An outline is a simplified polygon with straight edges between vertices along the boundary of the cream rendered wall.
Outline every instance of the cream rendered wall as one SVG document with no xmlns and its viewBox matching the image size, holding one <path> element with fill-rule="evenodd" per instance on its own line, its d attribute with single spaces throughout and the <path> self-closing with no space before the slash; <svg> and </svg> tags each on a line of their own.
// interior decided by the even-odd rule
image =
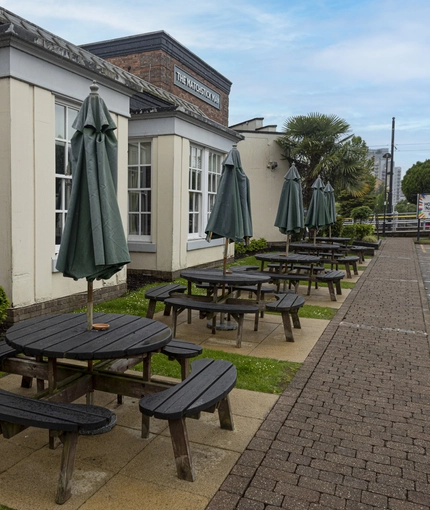
<svg viewBox="0 0 430 510">
<path fill-rule="evenodd" d="M 10 167 L 11 183 L 11 215 L 13 219 L 11 236 L 12 256 L 11 268 L 12 282 L 10 297 L 13 307 L 24 306 L 86 291 L 86 280 L 75 281 L 57 272 L 52 272 L 52 260 L 55 254 L 55 96 L 49 91 L 15 80 L 11 80 L 10 107 L 12 121 L 10 129 L 11 145 L 11 163 Z M 118 190 L 119 204 L 124 223 L 127 212 L 127 156 L 128 118 L 113 116 L 117 124 L 118 152 L 118 163 L 126 169 L 119 171 Z M 125 282 L 127 270 L 123 270 L 108 281 L 95 282 L 95 288 Z"/>
<path fill-rule="evenodd" d="M 4 289 L 9 300 L 12 300 L 12 261 L 11 238 L 11 176 L 10 169 L 11 147 L 11 122 L 10 99 L 10 93 L 11 79 L 1 79 L 0 82 L 0 285 Z"/>
<path fill-rule="evenodd" d="M 13 283 L 11 297 L 12 307 L 33 304 L 35 295 L 35 273 L 34 254 L 35 232 L 35 137 L 33 132 L 35 111 L 34 106 L 34 88 L 24 82 L 12 80 L 10 93 L 11 111 L 11 203 L 12 229 L 12 275 Z"/>
<path fill-rule="evenodd" d="M 246 138 L 238 143 L 238 149 L 241 155 L 241 160 L 243 168 L 250 181 L 251 195 L 251 204 L 254 239 L 264 238 L 269 242 L 286 242 L 286 236 L 280 233 L 278 228 L 274 224 L 285 175 L 289 168 L 287 160 L 281 160 L 281 151 L 279 145 L 274 141 L 279 137 L 279 133 L 257 133 L 241 132 Z M 267 167 L 269 161 L 276 161 L 279 165 L 273 170 Z"/>
</svg>

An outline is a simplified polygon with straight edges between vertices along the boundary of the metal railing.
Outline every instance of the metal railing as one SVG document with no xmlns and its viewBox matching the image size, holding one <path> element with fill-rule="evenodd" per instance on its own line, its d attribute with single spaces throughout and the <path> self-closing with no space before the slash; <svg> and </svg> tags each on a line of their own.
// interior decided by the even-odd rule
<svg viewBox="0 0 430 510">
<path fill-rule="evenodd" d="M 375 234 L 382 235 L 385 233 L 406 233 L 410 234 L 418 232 L 418 224 L 420 233 L 430 233 L 430 219 L 425 220 L 425 219 L 418 220 L 415 214 L 400 214 L 395 213 L 383 215 L 373 216 L 365 223 L 369 224 L 373 224 L 375 228 Z M 345 225 L 354 223 L 351 218 L 347 218 L 344 222 Z"/>
</svg>

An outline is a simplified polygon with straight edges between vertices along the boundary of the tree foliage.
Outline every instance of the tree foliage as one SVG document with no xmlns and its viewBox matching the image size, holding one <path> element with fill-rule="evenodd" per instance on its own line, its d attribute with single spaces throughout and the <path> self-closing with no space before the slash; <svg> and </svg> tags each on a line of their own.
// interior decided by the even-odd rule
<svg viewBox="0 0 430 510">
<path fill-rule="evenodd" d="M 408 201 L 412 204 L 417 204 L 417 194 L 430 194 L 430 161 L 429 159 L 423 162 L 416 162 L 406 173 L 402 182 L 402 191 Z"/>
<path fill-rule="evenodd" d="M 417 208 L 416 204 L 409 203 L 406 199 L 398 202 L 395 207 L 395 211 L 399 213 L 415 213 L 417 209 Z"/>
<path fill-rule="evenodd" d="M 336 196 L 342 189 L 356 197 L 370 192 L 371 187 L 367 178 L 371 172 L 373 164 L 367 157 L 368 150 L 366 144 L 361 138 L 350 133 L 350 126 L 346 121 L 334 115 L 327 115 L 316 113 L 311 113 L 306 116 L 297 116 L 289 118 L 284 124 L 284 133 L 277 141 L 290 165 L 294 163 L 303 179 L 302 184 L 304 206 L 308 207 L 312 194 L 312 185 L 318 174 L 325 183 L 329 180 L 335 190 Z"/>
<path fill-rule="evenodd" d="M 355 196 L 352 194 L 342 190 L 337 197 L 337 201 L 339 209 L 339 213 L 344 217 L 347 218 L 351 217 L 351 211 L 355 208 L 365 206 L 369 207 L 372 211 L 377 209 L 378 190 L 375 190 L 376 182 L 374 175 L 369 172 L 363 177 L 366 182 L 366 192 L 359 196 Z"/>
<path fill-rule="evenodd" d="M 361 223 L 368 220 L 369 218 L 372 214 L 372 209 L 367 206 L 361 206 L 353 209 L 352 209 L 351 213 L 352 219 L 353 217 L 354 222 L 358 222 Z"/>
</svg>

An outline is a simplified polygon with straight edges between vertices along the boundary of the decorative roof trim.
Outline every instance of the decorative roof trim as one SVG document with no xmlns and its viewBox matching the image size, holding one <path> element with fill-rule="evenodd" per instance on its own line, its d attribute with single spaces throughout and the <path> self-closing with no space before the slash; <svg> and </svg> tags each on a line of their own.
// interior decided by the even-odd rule
<svg viewBox="0 0 430 510">
<path fill-rule="evenodd" d="M 21 38 L 58 56 L 82 67 L 102 75 L 138 92 L 145 92 L 153 95 L 195 114 L 205 117 L 207 116 L 196 106 L 178 97 L 173 94 L 153 85 L 130 73 L 110 63 L 82 48 L 78 47 L 1 7 L 0 8 L 0 25 L 10 24 L 7 28 L 3 28 L 2 33 L 11 36 Z"/>
</svg>

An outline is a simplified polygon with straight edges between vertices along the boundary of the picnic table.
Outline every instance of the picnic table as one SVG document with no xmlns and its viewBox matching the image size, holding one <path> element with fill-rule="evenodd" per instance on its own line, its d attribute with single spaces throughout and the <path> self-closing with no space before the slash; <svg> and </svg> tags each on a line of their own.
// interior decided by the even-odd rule
<svg viewBox="0 0 430 510">
<path fill-rule="evenodd" d="M 351 240 L 351 238 L 347 237 L 318 237 L 318 235 L 315 239 L 319 242 L 322 242 L 334 244 L 338 244 L 347 245 Z"/>
<path fill-rule="evenodd" d="M 222 428 L 234 429 L 228 396 L 236 381 L 236 369 L 231 363 L 223 360 L 200 359 L 191 375 L 175 385 L 154 382 L 145 378 L 112 370 L 112 363 L 150 354 L 161 350 L 169 344 L 172 338 L 171 329 L 162 323 L 148 318 L 119 314 L 94 314 L 94 319 L 110 327 L 99 330 L 87 330 L 87 314 L 60 314 L 27 320 L 13 326 L 6 332 L 6 341 L 15 353 L 2 349 L 2 370 L 39 379 L 37 400 L 0 391 L 0 434 L 8 439 L 29 426 L 50 429 L 50 447 L 54 446 L 53 439 L 58 436 L 64 444 L 57 491 L 56 502 L 62 504 L 70 497 L 77 442 L 79 433 L 100 433 L 109 431 L 116 422 L 115 413 L 99 406 L 70 404 L 77 399 L 96 390 L 133 397 L 140 401 L 140 410 L 148 414 L 142 422 L 142 437 L 147 437 L 149 430 L 149 416 L 158 413 L 157 417 L 168 420 L 178 476 L 190 481 L 194 480 L 194 473 L 185 421 L 186 417 L 202 411 L 212 412 L 219 405 L 220 424 Z M 87 361 L 87 366 L 69 363 L 65 360 Z M 46 379 L 49 387 L 43 388 Z M 173 398 L 174 414 L 171 404 Z M 21 352 L 24 356 L 15 356 Z M 155 394 L 160 396 L 154 400 Z"/>
<path fill-rule="evenodd" d="M 139 398 L 146 391 L 154 391 L 166 388 L 153 386 L 150 382 L 143 383 L 143 378 L 109 371 L 112 362 L 121 359 L 130 359 L 160 350 L 169 343 L 172 338 L 171 329 L 162 323 L 151 319 L 121 314 L 94 314 L 95 321 L 109 325 L 107 330 L 87 330 L 87 315 L 82 314 L 62 314 L 40 317 L 20 322 L 8 329 L 6 333 L 6 342 L 18 352 L 35 359 L 14 357 L 3 360 L 3 370 L 27 377 L 37 377 L 39 394 L 52 400 L 66 402 L 72 402 L 81 396 L 97 390 Z M 86 367 L 64 362 L 67 360 L 76 360 L 87 361 Z M 45 392 L 44 381 L 48 381 L 48 387 Z M 92 364 L 96 360 L 103 360 L 96 365 Z"/>
<path fill-rule="evenodd" d="M 264 305 L 261 301 L 261 285 L 271 280 L 270 275 L 255 273 L 251 271 L 229 271 L 225 273 L 220 269 L 189 269 L 181 272 L 181 277 L 187 280 L 188 295 L 174 296 L 166 299 L 165 303 L 172 307 L 173 311 L 172 319 L 174 332 L 176 328 L 177 316 L 184 310 L 188 310 L 188 323 L 191 324 L 191 310 L 200 310 L 200 317 L 209 319 L 213 334 L 219 329 L 238 329 L 236 346 L 240 348 L 242 334 L 244 313 L 250 313 L 255 315 L 254 330 L 258 331 L 259 312 L 264 309 Z M 238 299 L 233 296 L 235 286 L 256 286 L 256 300 L 251 300 Z M 205 283 L 210 285 L 211 296 L 192 296 L 192 283 L 200 284 Z M 224 318 L 225 313 L 234 318 L 237 324 L 225 323 Z M 221 314 L 218 326 L 216 320 L 217 314 Z"/>
<path fill-rule="evenodd" d="M 267 274 L 271 274 L 272 279 L 277 281 L 277 292 L 279 292 L 279 281 L 284 281 L 284 291 L 285 289 L 285 284 L 287 281 L 296 283 L 296 289 L 301 280 L 308 283 L 308 288 L 307 295 L 309 295 L 312 283 L 315 281 L 315 270 L 316 264 L 320 264 L 321 258 L 317 255 L 290 253 L 288 255 L 284 253 L 265 253 L 263 254 L 258 254 L 254 257 L 261 262 L 261 272 L 264 272 L 265 268 L 265 264 L 270 262 L 280 264 L 275 274 L 266 272 Z M 303 273 L 303 269 L 306 269 L 307 274 Z M 296 271 L 292 270 L 296 267 Z"/>
</svg>

